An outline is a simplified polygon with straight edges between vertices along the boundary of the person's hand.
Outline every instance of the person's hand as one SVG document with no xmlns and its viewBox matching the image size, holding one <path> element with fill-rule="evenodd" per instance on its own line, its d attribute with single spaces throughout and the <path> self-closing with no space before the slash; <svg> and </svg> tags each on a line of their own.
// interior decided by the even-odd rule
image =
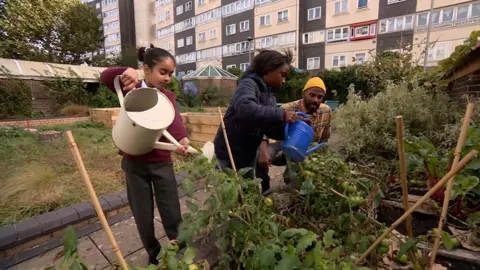
<svg viewBox="0 0 480 270">
<path fill-rule="evenodd" d="M 266 146 L 265 149 L 260 148 L 258 159 L 258 163 L 263 167 L 266 168 L 270 167 L 271 163 L 271 157 L 267 150 Z"/>
<path fill-rule="evenodd" d="M 296 114 L 294 110 L 285 110 L 284 113 L 284 122 L 291 124 L 295 122 L 296 118 Z"/>
<path fill-rule="evenodd" d="M 188 155 L 187 149 L 188 149 L 190 143 L 188 138 L 186 137 L 185 137 L 178 142 L 183 146 L 177 148 L 176 151 L 177 154 L 184 155 Z"/>
<path fill-rule="evenodd" d="M 123 91 L 127 91 L 134 90 L 136 87 L 139 81 L 138 76 L 138 74 L 136 70 L 132 68 L 129 68 L 123 72 L 121 76 L 120 80 L 123 86 Z"/>
</svg>

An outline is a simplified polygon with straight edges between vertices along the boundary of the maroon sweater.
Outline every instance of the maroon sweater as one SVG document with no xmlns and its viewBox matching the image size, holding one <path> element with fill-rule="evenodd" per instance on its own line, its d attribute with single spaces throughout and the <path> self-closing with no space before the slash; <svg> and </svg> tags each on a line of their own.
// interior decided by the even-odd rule
<svg viewBox="0 0 480 270">
<path fill-rule="evenodd" d="M 172 103 L 175 109 L 175 116 L 174 120 L 167 130 L 173 137 L 179 141 L 187 136 L 187 132 L 185 128 L 181 117 L 176 105 L 176 97 L 174 93 L 168 90 L 162 89 L 160 91 L 167 96 Z M 138 156 L 134 156 L 124 153 L 120 150 L 120 154 L 127 158 L 134 159 L 138 159 L 142 160 L 146 162 L 165 162 L 163 163 L 171 162 L 171 154 L 169 151 L 154 149 L 152 151 L 146 154 Z M 102 72 L 100 78 L 103 83 L 111 90 L 116 94 L 114 86 L 114 78 L 117 76 L 122 74 L 127 68 L 125 67 L 112 67 L 107 69 Z M 169 142 L 166 138 L 162 137 L 159 141 Z M 136 86 L 141 88 L 141 82 Z"/>
</svg>

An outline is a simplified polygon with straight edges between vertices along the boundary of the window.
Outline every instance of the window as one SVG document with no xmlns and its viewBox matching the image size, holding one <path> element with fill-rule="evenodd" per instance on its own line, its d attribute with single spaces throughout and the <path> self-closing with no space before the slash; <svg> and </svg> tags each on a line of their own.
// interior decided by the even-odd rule
<svg viewBox="0 0 480 270">
<path fill-rule="evenodd" d="M 102 6 L 104 6 L 104 7 L 109 5 L 114 4 L 118 1 L 116 0 L 103 0 L 102 2 Z"/>
<path fill-rule="evenodd" d="M 176 14 L 179 15 L 183 13 L 183 5 L 179 5 L 181 6 L 177 6 L 176 9 Z"/>
<path fill-rule="evenodd" d="M 429 49 L 428 54 L 427 60 L 430 61 L 437 61 L 445 59 L 448 56 L 447 53 L 448 44 L 446 43 L 437 43 L 436 45 Z"/>
<path fill-rule="evenodd" d="M 449 22 L 453 20 L 454 9 L 452 8 L 446 8 L 442 10 L 442 22 Z"/>
<path fill-rule="evenodd" d="M 480 2 L 476 2 L 478 3 L 473 3 L 472 6 L 471 13 L 471 17 L 475 17 L 480 16 Z"/>
<path fill-rule="evenodd" d="M 339 14 L 344 13 L 348 11 L 348 0 L 340 0 L 335 2 L 335 14 Z"/>
<path fill-rule="evenodd" d="M 234 64 L 230 64 L 232 65 L 227 65 L 226 67 L 227 71 L 229 69 L 236 68 L 236 65 Z"/>
<path fill-rule="evenodd" d="M 177 55 L 175 56 L 177 64 L 179 65 L 183 64 L 192 63 L 196 61 L 196 52 L 192 52 L 190 53 L 189 53 L 181 55 Z"/>
<path fill-rule="evenodd" d="M 423 14 L 418 14 L 417 21 L 417 26 L 424 26 L 428 24 L 428 20 L 429 14 L 427 13 L 421 13 Z"/>
<path fill-rule="evenodd" d="M 240 22 L 239 27 L 240 25 L 239 29 L 240 27 L 240 32 L 244 32 L 249 30 L 249 20 L 245 20 L 245 21 Z"/>
<path fill-rule="evenodd" d="M 249 63 L 241 63 L 240 66 L 240 70 L 244 72 L 248 69 L 249 65 Z"/>
<path fill-rule="evenodd" d="M 469 6 L 467 5 L 463 5 L 465 6 L 461 6 L 457 8 L 457 14 L 456 19 L 458 20 L 467 18 L 468 14 Z"/>
<path fill-rule="evenodd" d="M 165 12 L 165 19 L 170 19 L 171 17 L 171 10 L 170 12 L 169 10 Z"/>
<path fill-rule="evenodd" d="M 223 17 L 227 17 L 253 8 L 253 6 L 254 0 L 237 0 L 239 1 L 222 6 L 222 15 Z"/>
<path fill-rule="evenodd" d="M 321 7 L 314 7 L 316 8 L 312 8 L 308 9 L 308 21 L 317 20 L 321 18 Z"/>
<path fill-rule="evenodd" d="M 105 37 L 105 42 L 111 42 L 115 41 L 120 40 L 120 33 L 116 33 L 114 34 L 110 34 Z"/>
<path fill-rule="evenodd" d="M 198 34 L 199 36 L 199 41 L 201 42 L 206 40 L 206 37 L 205 32 L 202 32 Z"/>
<path fill-rule="evenodd" d="M 284 10 L 279 12 L 278 13 L 278 22 L 288 21 L 288 10 Z"/>
<path fill-rule="evenodd" d="M 431 13 L 431 23 L 434 24 L 439 24 L 440 22 L 440 10 L 436 10 Z"/>
<path fill-rule="evenodd" d="M 361 64 L 365 62 L 366 58 L 366 53 L 356 53 L 355 56 L 355 62 Z"/>
<path fill-rule="evenodd" d="M 343 28 L 339 28 L 331 29 L 327 30 L 327 41 L 329 42 L 344 41 L 348 39 L 349 27 L 341 27 Z"/>
<path fill-rule="evenodd" d="M 158 8 L 166 4 L 168 4 L 172 2 L 174 0 L 156 0 L 155 3 L 156 7 Z"/>
<path fill-rule="evenodd" d="M 403 16 L 379 21 L 380 25 L 380 33 L 386 33 L 390 32 L 401 31 L 411 29 L 413 28 L 413 15 L 405 15 L 407 16 Z"/>
<path fill-rule="evenodd" d="M 175 29 L 173 24 L 169 26 L 157 30 L 157 39 L 160 39 L 166 36 L 173 34 Z"/>
<path fill-rule="evenodd" d="M 273 48 L 281 46 L 287 46 L 295 44 L 296 40 L 296 34 L 295 32 L 292 32 L 288 33 L 284 33 L 273 36 L 266 37 L 258 39 L 257 43 L 258 48 Z"/>
<path fill-rule="evenodd" d="M 96 9 L 100 9 L 101 8 L 101 4 L 100 3 L 96 3 Z"/>
<path fill-rule="evenodd" d="M 265 16 L 261 16 L 260 19 L 260 26 L 266 26 L 271 24 L 271 19 L 270 15 L 263 15 Z"/>
<path fill-rule="evenodd" d="M 358 6 L 357 4 L 358 9 L 367 8 L 368 6 L 368 0 L 358 0 Z"/>
<path fill-rule="evenodd" d="M 177 42 L 177 48 L 185 47 L 184 46 L 184 39 L 182 38 L 183 39 L 178 39 Z"/>
<path fill-rule="evenodd" d="M 320 57 L 310 57 L 312 58 L 307 58 L 307 70 L 313 70 L 320 69 Z"/>
<path fill-rule="evenodd" d="M 190 36 L 186 37 L 186 46 L 192 45 L 193 43 L 193 36 Z"/>
<path fill-rule="evenodd" d="M 188 1 L 190 2 L 185 3 L 185 11 L 188 11 L 192 9 L 192 1 Z"/>
<path fill-rule="evenodd" d="M 211 10 L 203 13 L 196 16 L 196 24 L 202 24 L 210 22 L 218 19 L 221 18 L 222 14 L 221 15 L 222 9 L 223 8 L 216 8 L 218 9 Z"/>
<path fill-rule="evenodd" d="M 225 45 L 223 47 L 223 56 L 228 56 L 234 54 L 243 53 L 248 51 L 251 49 L 250 42 L 246 41 L 241 42 Z"/>
<path fill-rule="evenodd" d="M 215 39 L 216 37 L 216 29 L 211 29 L 210 32 L 210 39 Z"/>
<path fill-rule="evenodd" d="M 257 5 L 261 5 L 271 1 L 272 0 L 256 0 L 255 3 Z"/>
<path fill-rule="evenodd" d="M 117 16 L 118 14 L 118 9 L 114 9 L 107 11 L 103 13 L 103 17 L 105 18 Z"/>
<path fill-rule="evenodd" d="M 119 27 L 119 21 L 111 21 L 113 22 L 105 23 L 103 26 L 103 27 L 105 31 L 110 30 L 118 29 Z"/>
<path fill-rule="evenodd" d="M 345 63 L 346 58 L 345 55 L 334 55 L 332 59 L 332 66 L 335 67 L 342 67 L 346 65 L 346 61 Z"/>
<path fill-rule="evenodd" d="M 197 59 L 198 61 L 202 60 L 211 59 L 217 58 L 222 56 L 222 48 L 220 45 L 219 47 L 211 48 L 199 51 L 197 51 Z"/>
<path fill-rule="evenodd" d="M 392 4 L 402 2 L 407 0 L 388 0 L 387 3 L 388 4 Z"/>
<path fill-rule="evenodd" d="M 306 33 L 303 34 L 303 44 L 310 44 L 322 42 L 324 41 L 324 32 L 322 29 L 321 31 L 317 31 Z"/>
<path fill-rule="evenodd" d="M 204 4 L 205 4 L 205 0 L 198 0 L 198 6 L 200 6 Z"/>
<path fill-rule="evenodd" d="M 235 27 L 236 25 L 234 24 L 230 24 L 232 25 L 227 25 L 226 28 L 226 35 L 232 35 L 236 33 L 236 27 Z"/>
<path fill-rule="evenodd" d="M 195 27 L 195 17 L 193 17 L 188 19 L 187 19 L 181 22 L 175 24 L 175 32 L 178 33 L 194 27 Z"/>
</svg>

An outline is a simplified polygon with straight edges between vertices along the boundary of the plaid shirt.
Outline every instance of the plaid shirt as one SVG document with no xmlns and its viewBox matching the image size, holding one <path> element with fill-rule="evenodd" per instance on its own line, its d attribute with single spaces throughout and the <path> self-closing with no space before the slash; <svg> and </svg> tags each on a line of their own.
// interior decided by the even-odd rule
<svg viewBox="0 0 480 270">
<path fill-rule="evenodd" d="M 331 132 L 331 110 L 329 106 L 323 103 L 319 107 L 315 113 L 308 115 L 311 121 L 311 124 L 314 129 L 314 141 L 321 142 L 327 142 L 330 136 Z M 305 113 L 307 111 L 303 104 L 303 99 L 302 99 L 288 103 L 282 105 L 286 109 L 291 109 Z"/>
</svg>

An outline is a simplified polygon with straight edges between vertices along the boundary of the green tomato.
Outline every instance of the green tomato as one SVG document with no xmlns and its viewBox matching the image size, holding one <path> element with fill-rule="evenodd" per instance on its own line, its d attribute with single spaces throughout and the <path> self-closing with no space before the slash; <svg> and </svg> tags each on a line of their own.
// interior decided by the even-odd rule
<svg viewBox="0 0 480 270">
<path fill-rule="evenodd" d="M 410 180 L 410 184 L 413 185 L 417 185 L 417 181 L 415 180 Z"/>
<path fill-rule="evenodd" d="M 264 204 L 268 207 L 274 206 L 273 205 L 273 201 L 272 199 L 267 197 L 268 198 L 264 198 Z"/>
<path fill-rule="evenodd" d="M 389 247 L 390 245 L 390 240 L 388 239 L 383 239 L 380 244 L 380 246 Z"/>
<path fill-rule="evenodd" d="M 376 249 L 378 254 L 383 255 L 383 254 L 387 254 L 389 251 L 390 250 L 388 246 L 384 246 L 380 245 L 382 246 L 377 247 L 377 249 Z"/>
<path fill-rule="evenodd" d="M 459 247 L 460 245 L 460 243 L 458 239 L 454 238 L 451 239 L 453 249 L 455 249 Z"/>
<path fill-rule="evenodd" d="M 407 256 L 405 253 L 404 255 L 403 255 L 400 257 L 397 256 L 395 257 L 396 261 L 402 264 L 406 264 L 407 262 L 408 257 Z"/>
<path fill-rule="evenodd" d="M 189 265 L 189 270 L 198 270 L 199 269 L 197 265 L 194 263 Z"/>
<path fill-rule="evenodd" d="M 350 185 L 347 187 L 347 191 L 350 193 L 353 193 L 357 191 L 357 187 L 354 185 Z"/>
</svg>

